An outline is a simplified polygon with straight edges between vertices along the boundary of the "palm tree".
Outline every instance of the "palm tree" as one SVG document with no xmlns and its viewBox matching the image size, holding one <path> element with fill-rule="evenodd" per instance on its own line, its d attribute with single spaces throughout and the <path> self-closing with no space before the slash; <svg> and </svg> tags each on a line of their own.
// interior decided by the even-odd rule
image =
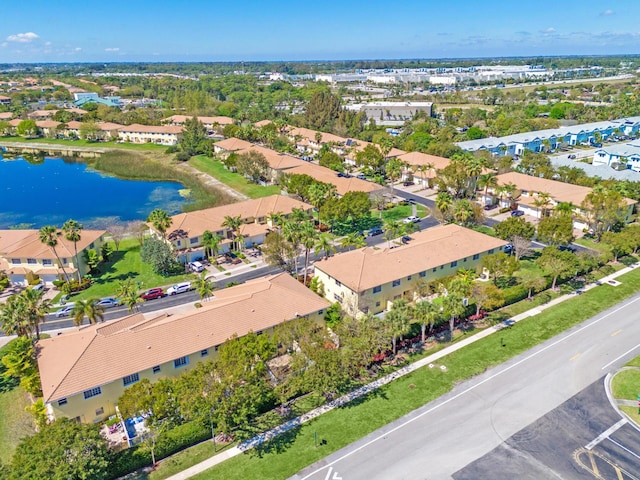
<svg viewBox="0 0 640 480">
<path fill-rule="evenodd" d="M 73 307 L 72 312 L 74 319 L 74 325 L 78 327 L 82 324 L 85 317 L 89 320 L 90 324 L 95 324 L 98 320 L 102 322 L 104 319 L 104 307 L 102 306 L 96 305 L 97 299 L 89 299 L 85 300 L 80 300 L 76 301 Z"/>
<path fill-rule="evenodd" d="M 336 252 L 336 248 L 328 236 L 322 236 L 322 235 L 318 237 L 315 247 L 315 254 L 318 255 L 322 252 L 324 252 L 324 257 L 326 258 Z"/>
<path fill-rule="evenodd" d="M 218 257 L 220 243 L 222 242 L 222 237 L 207 230 L 203 232 L 202 242 L 205 249 L 205 257 L 209 258 L 213 257 L 216 264 L 217 264 L 217 255 Z"/>
<path fill-rule="evenodd" d="M 301 244 L 304 248 L 305 254 L 305 259 L 303 279 L 303 284 L 306 285 L 308 265 L 310 252 L 312 248 L 316 245 L 318 235 L 313 225 L 310 221 L 306 221 L 301 224 L 300 234 L 300 238 Z"/>
<path fill-rule="evenodd" d="M 438 307 L 431 302 L 426 300 L 423 300 L 415 304 L 414 313 L 415 318 L 421 321 L 421 342 L 424 343 L 426 338 L 426 324 L 429 323 L 429 331 L 432 330 L 436 320 L 440 317 L 440 311 Z"/>
<path fill-rule="evenodd" d="M 453 212 L 452 214 L 455 221 L 461 223 L 459 224 L 465 225 L 473 215 L 473 208 L 470 201 L 466 199 L 462 199 L 454 202 L 453 207 Z"/>
<path fill-rule="evenodd" d="M 227 228 L 231 231 L 233 241 L 232 246 L 235 250 L 235 238 L 239 231 L 240 227 L 243 223 L 241 215 L 235 216 L 228 216 L 228 215 L 224 217 L 224 221 L 220 225 Z"/>
<path fill-rule="evenodd" d="M 446 216 L 450 209 L 453 203 L 453 199 L 451 195 L 447 192 L 440 192 L 436 197 L 435 203 L 436 207 L 441 213 L 444 219 L 446 219 Z"/>
<path fill-rule="evenodd" d="M 68 219 L 63 225 L 62 230 L 64 233 L 66 240 L 73 242 L 74 246 L 75 264 L 77 270 L 78 278 L 79 283 L 81 280 L 81 276 L 79 263 L 78 258 L 77 246 L 77 242 L 81 240 L 81 235 L 80 233 L 83 228 L 82 224 L 72 219 Z"/>
<path fill-rule="evenodd" d="M 3 332 L 7 335 L 17 335 L 21 337 L 30 337 L 30 327 L 26 311 L 25 304 L 20 295 L 12 295 L 7 300 L 0 310 L 0 322 Z"/>
<path fill-rule="evenodd" d="M 127 306 L 130 313 L 136 308 L 138 303 L 140 303 L 143 301 L 138 294 L 138 286 L 134 283 L 133 279 L 129 278 L 121 282 L 117 286 L 117 297 L 121 298 L 123 304 Z"/>
<path fill-rule="evenodd" d="M 468 190 L 470 198 L 471 196 L 472 198 L 475 194 L 477 178 L 482 172 L 485 167 L 485 160 L 481 158 L 477 157 L 471 157 L 465 161 L 465 165 L 467 173 L 469 177 Z"/>
<path fill-rule="evenodd" d="M 560 202 L 555 206 L 554 211 L 557 215 L 566 215 L 571 216 L 573 213 L 575 207 L 574 206 L 572 202 Z"/>
<path fill-rule="evenodd" d="M 44 290 L 27 289 L 20 294 L 21 300 L 24 304 L 25 316 L 32 332 L 34 332 L 36 339 L 40 339 L 39 325 L 44 322 L 47 314 L 52 305 L 50 300 L 44 298 Z"/>
<path fill-rule="evenodd" d="M 52 249 L 55 256 L 57 260 L 58 264 L 62 270 L 65 277 L 67 283 L 69 282 L 69 278 L 59 257 L 57 251 L 55 247 L 58 245 L 58 237 L 60 233 L 56 227 L 51 225 L 41 227 L 39 231 L 39 236 L 40 242 L 46 245 Z"/>
<path fill-rule="evenodd" d="M 366 242 L 363 236 L 356 232 L 353 232 L 341 238 L 339 243 L 341 248 L 347 248 L 351 251 L 351 248 L 360 248 L 366 246 Z"/>
<path fill-rule="evenodd" d="M 540 218 L 547 216 L 547 208 L 551 203 L 551 194 L 544 192 L 539 192 L 536 196 L 534 200 L 534 205 L 540 212 Z"/>
<path fill-rule="evenodd" d="M 167 212 L 161 209 L 154 209 L 149 215 L 146 221 L 151 223 L 156 230 L 161 233 L 162 237 L 166 239 L 166 232 L 172 223 L 172 219 Z"/>
<path fill-rule="evenodd" d="M 435 164 L 431 163 L 425 163 L 425 164 L 417 166 L 416 171 L 420 174 L 421 182 L 421 186 L 424 187 L 425 185 L 425 177 L 424 173 L 429 171 L 433 169 Z"/>
<path fill-rule="evenodd" d="M 412 308 L 405 299 L 399 299 L 394 302 L 389 312 L 385 315 L 385 319 L 390 329 L 392 336 L 393 354 L 396 354 L 397 339 L 409 331 L 410 327 L 410 322 L 412 318 Z"/>
<path fill-rule="evenodd" d="M 284 213 L 280 212 L 271 212 L 269 215 L 269 221 L 271 222 L 271 226 L 275 228 L 280 229 L 285 219 Z"/>
<path fill-rule="evenodd" d="M 196 290 L 198 291 L 201 300 L 207 300 L 211 295 L 214 289 L 214 287 L 210 281 L 206 277 L 208 272 L 205 270 L 200 273 L 200 274 L 196 280 L 195 283 Z"/>
<path fill-rule="evenodd" d="M 388 248 L 391 247 L 390 243 L 392 239 L 397 238 L 400 234 L 402 230 L 402 227 L 400 223 L 396 221 L 389 220 L 384 223 L 382 229 L 384 233 L 384 237 L 388 243 Z"/>
<path fill-rule="evenodd" d="M 463 303 L 463 298 L 457 294 L 450 291 L 443 299 L 443 306 L 444 316 L 449 317 L 450 335 L 450 341 L 453 341 L 453 335 L 455 320 L 461 316 L 465 312 L 465 307 Z"/>
<path fill-rule="evenodd" d="M 486 198 L 489 188 L 495 189 L 498 185 L 498 183 L 496 175 L 492 173 L 487 174 L 479 175 L 477 183 L 478 187 L 484 189 L 484 194 Z"/>
</svg>

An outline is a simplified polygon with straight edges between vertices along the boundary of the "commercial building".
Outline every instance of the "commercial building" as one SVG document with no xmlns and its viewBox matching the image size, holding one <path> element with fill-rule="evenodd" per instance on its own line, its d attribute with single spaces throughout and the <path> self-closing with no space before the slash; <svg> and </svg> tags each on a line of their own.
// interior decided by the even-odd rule
<svg viewBox="0 0 640 480">
<path fill-rule="evenodd" d="M 430 117 L 432 112 L 433 102 L 401 102 L 382 101 L 376 102 L 348 105 L 347 109 L 358 112 L 363 112 L 366 116 L 366 123 L 372 120 L 378 125 L 398 126 L 413 119 L 415 115 L 421 112 Z"/>
<path fill-rule="evenodd" d="M 250 281 L 244 284 L 217 291 L 213 299 L 193 313 L 182 315 L 161 314 L 147 319 L 139 313 L 114 321 L 82 327 L 39 341 L 36 348 L 44 401 L 50 418 L 67 417 L 83 423 L 93 423 L 105 420 L 115 413 L 118 400 L 126 388 L 143 379 L 153 382 L 163 378 L 174 377 L 193 368 L 201 361 L 215 360 L 218 348 L 232 336 L 243 336 L 251 332 L 270 335 L 276 325 L 304 316 L 321 323 L 329 302 L 315 294 L 289 275 L 284 273 Z"/>
<path fill-rule="evenodd" d="M 417 282 L 431 281 L 455 274 L 458 269 L 478 269 L 484 256 L 501 251 L 507 243 L 502 240 L 453 224 L 439 226 L 411 234 L 411 240 L 405 244 L 383 249 L 368 247 L 335 255 L 315 263 L 314 274 L 323 285 L 325 296 L 330 302 L 338 302 L 348 314 L 379 313 L 390 308 L 392 302 L 401 298 L 413 299 Z"/>
</svg>

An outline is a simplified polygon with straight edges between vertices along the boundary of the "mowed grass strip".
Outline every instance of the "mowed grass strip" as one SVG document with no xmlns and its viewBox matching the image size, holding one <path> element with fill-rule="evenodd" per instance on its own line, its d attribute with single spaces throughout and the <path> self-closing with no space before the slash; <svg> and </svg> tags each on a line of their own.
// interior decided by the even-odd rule
<svg viewBox="0 0 640 480">
<path fill-rule="evenodd" d="M 302 426 L 298 430 L 281 435 L 261 448 L 233 458 L 195 477 L 199 480 L 221 478 L 228 480 L 252 478 L 269 479 L 286 479 L 300 470 L 451 390 L 457 384 L 509 359 L 615 305 L 636 292 L 640 281 L 640 269 L 628 273 L 618 279 L 622 284 L 617 287 L 606 285 L 591 290 L 578 297 L 566 301 L 539 314 L 474 343 L 442 359 L 439 363 L 446 365 L 447 371 L 424 368 L 390 383 L 365 399 L 356 400 L 344 408 L 336 409 Z M 326 442 L 314 447 L 315 431 L 319 440 Z"/>
<path fill-rule="evenodd" d="M 624 370 L 617 373 L 612 380 L 612 392 L 615 399 L 636 400 L 640 392 L 640 370 L 633 369 L 631 370 Z"/>
<path fill-rule="evenodd" d="M 275 185 L 267 186 L 258 185 L 250 182 L 244 177 L 238 173 L 227 170 L 219 160 L 200 155 L 192 158 L 187 162 L 197 169 L 208 174 L 235 190 L 246 195 L 251 198 L 260 198 L 281 193 L 281 188 Z"/>
</svg>

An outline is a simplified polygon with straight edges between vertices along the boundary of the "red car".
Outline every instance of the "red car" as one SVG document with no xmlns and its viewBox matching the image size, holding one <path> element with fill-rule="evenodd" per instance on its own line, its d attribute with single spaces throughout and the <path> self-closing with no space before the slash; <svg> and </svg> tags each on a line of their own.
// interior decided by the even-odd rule
<svg viewBox="0 0 640 480">
<path fill-rule="evenodd" d="M 146 300 L 150 300 L 160 298 L 161 298 L 166 295 L 165 294 L 162 288 L 153 288 L 141 295 L 142 299 Z"/>
</svg>

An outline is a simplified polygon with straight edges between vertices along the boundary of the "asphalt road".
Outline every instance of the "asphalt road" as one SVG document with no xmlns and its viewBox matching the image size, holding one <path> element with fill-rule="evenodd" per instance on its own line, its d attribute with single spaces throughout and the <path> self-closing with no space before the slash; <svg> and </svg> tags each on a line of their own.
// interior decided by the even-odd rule
<svg viewBox="0 0 640 480">
<path fill-rule="evenodd" d="M 508 441 L 513 435 L 532 424 L 640 352 L 640 294 L 547 342 L 471 380 L 458 385 L 453 391 L 333 454 L 292 477 L 296 480 L 309 479 L 317 480 L 338 479 L 349 480 L 368 479 L 444 479 L 455 478 L 456 473 Z M 539 464 L 540 474 L 528 478 L 592 478 L 581 473 L 573 476 L 554 471 L 554 465 Z M 462 476 L 458 478 L 526 478 L 489 468 L 490 476 Z M 558 418 L 555 429 L 571 432 L 574 427 Z M 599 434 L 603 425 L 593 422 L 593 430 Z M 510 452 L 511 456 L 522 455 L 516 450 Z M 579 409 L 573 414 L 582 415 Z"/>
</svg>

